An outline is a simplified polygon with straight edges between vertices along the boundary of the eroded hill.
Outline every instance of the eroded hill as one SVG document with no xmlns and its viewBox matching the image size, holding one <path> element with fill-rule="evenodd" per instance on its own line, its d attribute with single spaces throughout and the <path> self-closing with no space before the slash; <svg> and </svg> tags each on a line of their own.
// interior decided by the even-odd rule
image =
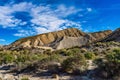
<svg viewBox="0 0 120 80">
<path fill-rule="evenodd" d="M 102 40 L 104 42 L 113 41 L 120 42 L 120 28 L 117 29 L 111 34 L 109 36 Z"/>
<path fill-rule="evenodd" d="M 18 48 L 38 48 L 53 49 L 59 49 L 68 48 L 76 46 L 81 46 L 86 44 L 89 43 L 100 40 L 104 38 L 113 32 L 109 30 L 105 31 L 103 31 L 92 33 L 86 33 L 79 30 L 75 28 L 67 28 L 69 29 L 59 30 L 61 31 L 52 32 L 41 34 L 34 36 L 23 38 L 16 41 L 9 45 L 9 48 L 15 49 Z"/>
</svg>

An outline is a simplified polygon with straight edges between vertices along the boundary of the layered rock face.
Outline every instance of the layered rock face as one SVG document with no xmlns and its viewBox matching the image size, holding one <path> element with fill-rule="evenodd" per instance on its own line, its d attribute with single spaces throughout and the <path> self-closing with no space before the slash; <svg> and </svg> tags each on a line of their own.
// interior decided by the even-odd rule
<svg viewBox="0 0 120 80">
<path fill-rule="evenodd" d="M 59 31 L 47 33 L 34 36 L 20 39 L 11 44 L 12 47 L 30 47 L 28 48 L 32 47 L 43 46 L 48 46 L 48 44 L 49 44 L 56 41 L 56 40 L 60 39 L 65 36 L 72 37 L 78 37 L 86 35 L 84 34 L 86 33 L 82 32 L 79 30 L 75 28 L 70 28 L 68 29 L 67 29 Z"/>
<path fill-rule="evenodd" d="M 112 33 L 112 31 L 110 30 L 105 30 L 107 31 L 103 31 L 91 33 L 88 35 L 91 35 L 93 38 L 92 42 L 93 41 L 95 40 L 96 41 L 103 39 Z"/>
<path fill-rule="evenodd" d="M 32 47 L 37 48 L 39 48 L 52 49 L 50 48 L 55 49 L 59 49 L 68 48 L 76 46 L 81 46 L 86 44 L 90 42 L 94 42 L 94 41 L 102 39 L 107 36 L 111 33 L 111 31 L 107 31 L 92 33 L 88 34 L 81 31 L 75 28 L 68 28 L 70 29 L 66 29 L 59 31 L 46 33 L 34 36 L 23 38 L 16 41 L 9 45 L 10 49 L 11 47 L 14 48 L 34 48 Z"/>
<path fill-rule="evenodd" d="M 80 37 L 68 37 L 66 36 L 64 37 L 58 42 L 51 43 L 50 46 L 51 47 L 54 49 L 58 49 L 69 48 L 76 46 L 80 46 L 79 47 L 88 43 L 88 39 L 82 36 Z"/>
<path fill-rule="evenodd" d="M 117 29 L 111 34 L 104 39 L 100 41 L 106 42 L 109 41 L 113 41 L 120 42 L 120 28 Z"/>
</svg>

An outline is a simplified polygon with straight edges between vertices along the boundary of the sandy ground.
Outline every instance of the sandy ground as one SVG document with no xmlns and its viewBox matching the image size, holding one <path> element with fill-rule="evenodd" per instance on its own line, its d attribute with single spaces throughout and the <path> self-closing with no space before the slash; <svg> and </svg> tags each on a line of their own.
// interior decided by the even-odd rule
<svg viewBox="0 0 120 80">
<path fill-rule="evenodd" d="M 72 76 L 64 74 L 60 74 L 60 75 L 55 74 L 51 76 L 45 75 L 43 76 L 39 75 L 35 76 L 37 75 L 32 75 L 20 74 L 16 75 L 13 73 L 8 73 L 9 71 L 9 69 L 5 69 L 9 67 L 5 67 L 3 64 L 1 67 L 0 65 L 0 77 L 1 79 L 0 80 L 2 79 L 3 80 L 21 80 L 23 78 L 28 78 L 30 80 L 96 80 L 94 79 L 90 79 L 88 78 L 89 74 L 86 76 L 81 76 L 83 77 L 79 76 Z M 94 67 L 96 66 L 92 65 L 92 61 L 90 60 L 87 62 L 89 63 L 89 67 L 88 67 L 90 70 L 96 68 Z"/>
<path fill-rule="evenodd" d="M 84 77 L 79 76 L 75 76 L 63 75 L 55 75 L 54 79 L 53 76 L 37 76 L 27 75 L 23 74 L 15 75 L 11 73 L 7 73 L 6 74 L 7 70 L 0 70 L 0 77 L 1 79 L 0 80 L 2 79 L 3 80 L 21 80 L 23 78 L 28 78 L 30 80 L 92 80 L 87 78 L 88 77 L 82 76 Z"/>
<path fill-rule="evenodd" d="M 52 76 L 45 76 L 41 77 L 43 76 L 37 77 L 33 77 L 30 75 L 19 75 L 15 76 L 11 74 L 1 74 L 0 72 L 0 78 L 1 76 L 2 80 L 21 80 L 23 78 L 28 78 L 30 80 L 92 80 L 87 78 L 87 77 L 73 76 L 57 76 L 56 78 L 52 78 Z"/>
</svg>

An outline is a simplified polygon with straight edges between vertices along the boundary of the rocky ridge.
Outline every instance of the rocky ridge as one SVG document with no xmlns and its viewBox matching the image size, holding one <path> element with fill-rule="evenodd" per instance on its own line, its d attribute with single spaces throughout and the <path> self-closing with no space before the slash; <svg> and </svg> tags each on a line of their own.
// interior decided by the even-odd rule
<svg viewBox="0 0 120 80">
<path fill-rule="evenodd" d="M 76 46 L 81 46 L 91 42 L 93 42 L 104 38 L 113 32 L 109 30 L 105 31 L 98 32 L 92 33 L 86 33 L 79 30 L 75 28 L 67 28 L 69 29 L 59 30 L 61 31 L 52 32 L 41 34 L 34 36 L 23 38 L 16 41 L 9 45 L 9 48 L 15 48 L 13 49 L 20 48 L 43 48 L 52 49 L 50 48 L 55 49 L 59 49 L 68 48 Z"/>
<path fill-rule="evenodd" d="M 117 29 L 111 34 L 109 36 L 102 40 L 104 42 L 113 41 L 120 42 L 120 28 Z"/>
<path fill-rule="evenodd" d="M 106 37 L 113 32 L 110 30 L 104 30 L 106 31 L 102 31 L 91 33 L 89 34 L 93 36 L 91 37 L 94 37 L 95 40 L 100 40 Z"/>
</svg>

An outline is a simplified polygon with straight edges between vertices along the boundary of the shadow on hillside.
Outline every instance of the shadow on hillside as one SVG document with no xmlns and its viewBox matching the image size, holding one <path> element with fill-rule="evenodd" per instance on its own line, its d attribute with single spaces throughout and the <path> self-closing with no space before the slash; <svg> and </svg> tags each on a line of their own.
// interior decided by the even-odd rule
<svg viewBox="0 0 120 80">
<path fill-rule="evenodd" d="M 13 64 L 9 65 L 6 65 L 0 66 L 0 70 L 12 70 L 10 69 L 15 68 L 15 65 L 11 65 Z"/>
<path fill-rule="evenodd" d="M 63 78 L 67 78 L 67 80 L 71 79 L 69 80 L 113 80 L 109 78 L 111 77 L 106 76 L 108 77 L 106 77 L 105 71 L 102 70 L 104 69 L 96 68 L 92 70 L 88 70 L 84 72 L 80 73 L 76 73 L 78 72 L 71 74 L 66 73 L 61 70 L 59 70 L 56 72 L 54 72 L 50 70 L 37 70 L 39 69 L 35 70 L 37 69 L 33 67 L 30 67 L 30 66 L 23 69 L 19 71 L 14 71 L 16 70 L 12 71 L 15 67 L 14 65 L 3 65 L 5 66 L 0 66 L 0 70 L 4 70 L 3 74 L 9 73 L 13 73 L 15 75 L 23 74 L 32 75 L 32 77 L 39 77 L 48 78 L 52 78 L 54 74 L 58 75 L 62 80 L 66 80 L 66 79 Z"/>
</svg>

